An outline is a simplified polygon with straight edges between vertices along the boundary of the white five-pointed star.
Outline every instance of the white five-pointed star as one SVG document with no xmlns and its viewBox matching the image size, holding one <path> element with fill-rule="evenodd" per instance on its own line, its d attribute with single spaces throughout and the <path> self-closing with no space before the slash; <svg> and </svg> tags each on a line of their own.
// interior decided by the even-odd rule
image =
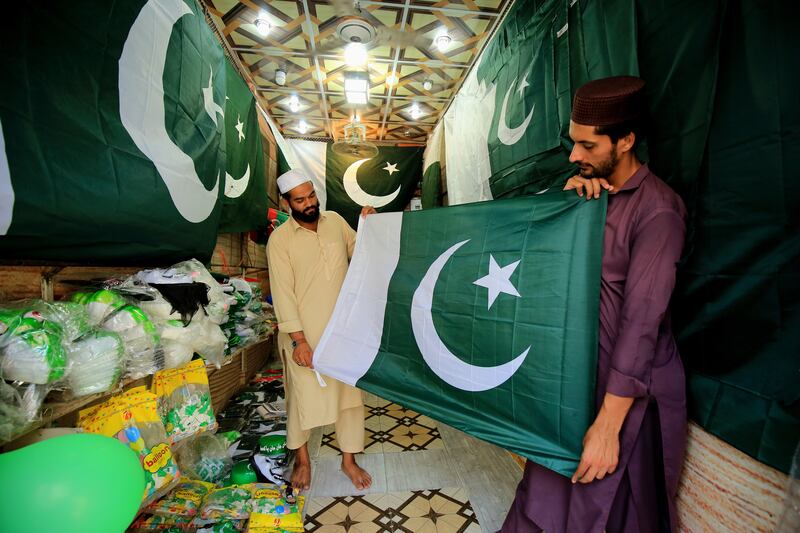
<svg viewBox="0 0 800 533">
<path fill-rule="evenodd" d="M 397 165 L 398 164 L 390 164 L 387 160 L 387 166 L 382 169 L 385 170 L 389 173 L 390 177 L 394 172 L 398 172 Z"/>
<path fill-rule="evenodd" d="M 211 118 L 215 125 L 217 125 L 217 119 L 216 114 L 218 113 L 224 117 L 224 112 L 221 106 L 214 101 L 213 92 L 213 71 L 211 71 L 209 77 L 209 86 L 202 89 L 204 102 L 205 111 Z"/>
<path fill-rule="evenodd" d="M 238 139 L 240 143 L 243 139 L 245 139 L 245 135 L 243 131 L 244 124 L 241 122 L 240 117 L 241 116 L 237 115 L 237 123 L 235 127 L 238 133 Z"/>
<path fill-rule="evenodd" d="M 488 288 L 488 304 L 487 309 L 490 309 L 498 295 L 502 292 L 513 296 L 520 297 L 520 295 L 511 282 L 510 277 L 513 273 L 520 262 L 519 260 L 501 268 L 492 255 L 490 255 L 489 270 L 489 274 L 473 282 L 476 285 Z"/>
<path fill-rule="evenodd" d="M 518 86 L 517 91 L 519 94 L 520 98 L 522 98 L 524 89 L 530 86 L 530 85 L 527 80 L 528 74 L 525 75 L 525 76 Z"/>
</svg>

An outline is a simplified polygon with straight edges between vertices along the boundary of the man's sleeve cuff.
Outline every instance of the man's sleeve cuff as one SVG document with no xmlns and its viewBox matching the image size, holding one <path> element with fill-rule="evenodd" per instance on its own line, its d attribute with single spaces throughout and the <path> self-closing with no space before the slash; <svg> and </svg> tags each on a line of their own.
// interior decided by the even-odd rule
<svg viewBox="0 0 800 533">
<path fill-rule="evenodd" d="M 279 322 L 278 324 L 278 328 L 281 333 L 291 333 L 301 331 L 303 330 L 302 326 L 299 320 L 287 320 L 289 321 Z"/>
<path fill-rule="evenodd" d="M 622 397 L 642 397 L 646 396 L 648 392 L 648 388 L 646 384 L 640 380 L 611 368 L 608 381 L 606 388 L 606 392 Z"/>
</svg>

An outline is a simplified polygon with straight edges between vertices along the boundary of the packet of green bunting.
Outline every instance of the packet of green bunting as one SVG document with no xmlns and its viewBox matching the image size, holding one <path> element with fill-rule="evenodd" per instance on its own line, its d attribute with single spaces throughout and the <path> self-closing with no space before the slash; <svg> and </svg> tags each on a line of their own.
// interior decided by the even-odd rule
<svg viewBox="0 0 800 533">
<path fill-rule="evenodd" d="M 191 525 L 191 519 L 177 516 L 173 517 L 153 515 L 152 516 L 142 515 L 127 529 L 128 533 L 143 533 L 155 531 L 162 533 L 185 533 Z"/>
<path fill-rule="evenodd" d="M 251 502 L 252 494 L 249 485 L 232 485 L 227 487 L 216 489 L 212 491 L 207 495 L 199 516 L 200 520 L 204 520 L 219 521 L 227 519 L 239 520 L 248 518 L 250 514 Z"/>
<path fill-rule="evenodd" d="M 159 410 L 170 442 L 174 443 L 202 432 L 215 430 L 217 425 L 212 407 L 207 371 L 203 360 L 195 360 L 182 367 L 160 371 L 153 376 L 152 391 L 158 396 Z"/>
<path fill-rule="evenodd" d="M 204 498 L 211 491 L 216 487 L 211 483 L 198 480 L 182 480 L 167 496 L 149 505 L 144 511 L 154 515 L 170 517 L 171 516 L 190 518 L 194 517 L 199 511 Z"/>
<path fill-rule="evenodd" d="M 289 503 L 284 496 L 283 490 L 276 485 L 261 483 L 255 483 L 250 485 L 253 496 L 251 500 L 251 512 L 247 530 L 248 533 L 273 533 L 280 531 L 295 533 L 302 533 L 304 529 L 302 514 L 305 499 L 302 495 L 297 497 L 295 503 Z"/>
</svg>

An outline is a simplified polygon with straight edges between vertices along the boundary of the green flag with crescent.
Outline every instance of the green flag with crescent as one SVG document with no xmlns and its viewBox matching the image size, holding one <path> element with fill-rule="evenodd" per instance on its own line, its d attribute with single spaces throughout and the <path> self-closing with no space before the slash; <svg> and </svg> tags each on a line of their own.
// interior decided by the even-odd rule
<svg viewBox="0 0 800 533">
<path fill-rule="evenodd" d="M 221 47 L 208 26 L 200 8 L 193 0 L 139 0 L 120 3 L 76 2 L 48 5 L 47 17 L 34 4 L 14 7 L 14 23 L 3 31 L 2 69 L 8 81 L 0 89 L 0 254 L 17 259 L 88 262 L 169 262 L 190 257 L 209 258 L 215 244 L 226 174 L 226 160 L 222 138 L 225 121 L 225 62 Z"/>
<path fill-rule="evenodd" d="M 371 205 L 379 212 L 402 211 L 408 204 L 415 192 L 422 177 L 423 147 L 398 147 L 382 146 L 378 147 L 378 154 L 371 158 L 365 159 L 337 154 L 328 144 L 325 165 L 325 185 L 327 200 L 326 208 L 337 212 L 355 228 L 358 222 L 358 216 L 363 206 Z"/>
<path fill-rule="evenodd" d="M 572 192 L 552 191 L 538 196 L 411 212 L 376 214 L 361 220 L 355 252 L 331 319 L 314 354 L 315 370 L 356 386 L 513 451 L 567 476 L 577 468 L 585 432 L 594 418 L 594 386 L 598 340 L 599 286 L 606 201 L 586 202 Z"/>
</svg>

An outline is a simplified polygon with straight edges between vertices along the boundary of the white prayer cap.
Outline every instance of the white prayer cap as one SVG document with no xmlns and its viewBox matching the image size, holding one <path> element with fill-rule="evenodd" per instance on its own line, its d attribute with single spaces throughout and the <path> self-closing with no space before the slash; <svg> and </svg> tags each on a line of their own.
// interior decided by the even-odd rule
<svg viewBox="0 0 800 533">
<path fill-rule="evenodd" d="M 292 169 L 278 177 L 277 182 L 278 187 L 281 194 L 285 194 L 294 188 L 312 180 L 302 171 L 297 169 Z"/>
</svg>

